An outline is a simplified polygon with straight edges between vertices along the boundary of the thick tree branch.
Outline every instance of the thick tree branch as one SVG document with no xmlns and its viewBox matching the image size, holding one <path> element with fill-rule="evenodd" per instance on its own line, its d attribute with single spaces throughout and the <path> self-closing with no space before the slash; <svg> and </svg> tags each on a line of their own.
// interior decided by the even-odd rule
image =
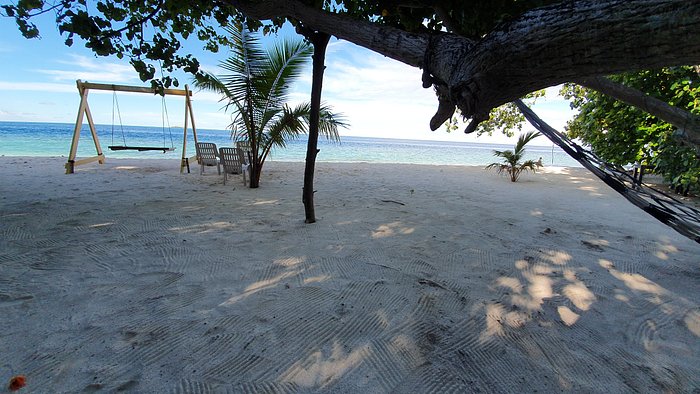
<svg viewBox="0 0 700 394">
<path fill-rule="evenodd" d="M 391 58 L 416 67 L 422 67 L 422 61 L 428 41 L 428 36 L 424 34 L 416 34 L 397 29 L 350 18 L 346 16 L 327 12 L 305 5 L 298 1 L 290 0 L 229 0 L 230 4 L 248 16 L 263 20 L 278 17 L 287 17 L 299 20 L 306 26 L 317 31 L 328 33 L 338 38 L 349 41 Z"/>
<path fill-rule="evenodd" d="M 593 77 L 576 80 L 574 82 L 591 89 L 595 90 L 641 109 L 674 126 L 679 130 L 676 136 L 680 138 L 684 141 L 697 147 L 700 147 L 700 118 L 687 111 L 677 107 L 672 106 L 665 102 L 638 90 L 615 82 L 607 78 L 601 77 Z"/>
<path fill-rule="evenodd" d="M 452 34 L 416 34 L 314 9 L 293 0 L 228 0 L 232 5 L 253 18 L 292 17 L 313 28 L 333 35 L 410 65 L 424 68 L 438 93 L 440 109 L 431 122 L 431 128 L 439 127 L 450 115 L 445 106 L 457 106 L 465 117 L 472 117 L 476 122 L 486 119 L 491 109 L 537 90 L 565 82 L 628 71 L 700 63 L 700 0 L 589 0 L 567 1 L 529 11 L 510 23 L 501 26 L 477 42 Z"/>
<path fill-rule="evenodd" d="M 576 79 L 665 66 L 696 64 L 700 59 L 700 2 L 680 0 L 618 0 L 592 1 L 566 1 L 553 6 L 533 10 L 489 35 L 479 42 L 453 73 L 449 84 L 453 90 L 453 99 L 465 115 L 486 115 L 490 109 L 515 99 L 529 92 Z"/>
</svg>

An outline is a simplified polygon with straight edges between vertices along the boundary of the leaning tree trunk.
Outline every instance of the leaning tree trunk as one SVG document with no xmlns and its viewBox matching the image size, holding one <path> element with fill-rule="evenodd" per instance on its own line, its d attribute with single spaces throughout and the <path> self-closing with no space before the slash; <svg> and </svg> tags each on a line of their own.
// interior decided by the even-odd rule
<svg viewBox="0 0 700 394">
<path fill-rule="evenodd" d="M 700 0 L 571 0 L 528 11 L 511 22 L 501 25 L 477 42 L 452 34 L 409 33 L 398 29 L 319 10 L 304 4 L 299 0 L 226 0 L 249 17 L 264 19 L 291 17 L 318 31 L 323 31 L 394 59 L 424 70 L 423 87 L 434 86 L 438 95 L 438 111 L 429 124 L 432 129 L 438 128 L 459 108 L 464 116 L 475 119 L 467 130 L 473 130 L 478 122 L 486 119 L 491 109 L 519 98 L 530 92 L 565 82 L 628 71 L 678 65 L 700 64 Z"/>
<path fill-rule="evenodd" d="M 696 116 L 690 112 L 680 108 L 676 107 L 636 89 L 617 83 L 607 78 L 601 77 L 594 77 L 573 81 L 582 86 L 595 90 L 643 110 L 676 127 L 678 131 L 674 136 L 689 144 L 700 147 L 700 117 Z"/>
<path fill-rule="evenodd" d="M 307 145 L 306 162 L 302 198 L 305 210 L 305 223 L 312 223 L 316 222 L 314 204 L 314 184 L 313 186 L 316 158 L 319 151 L 317 147 L 319 130 L 321 99 L 323 77 L 326 48 L 330 38 L 330 35 L 320 32 L 312 32 L 305 35 L 314 46 L 313 63 L 313 72 L 311 94 L 311 107 L 308 142 Z"/>
</svg>

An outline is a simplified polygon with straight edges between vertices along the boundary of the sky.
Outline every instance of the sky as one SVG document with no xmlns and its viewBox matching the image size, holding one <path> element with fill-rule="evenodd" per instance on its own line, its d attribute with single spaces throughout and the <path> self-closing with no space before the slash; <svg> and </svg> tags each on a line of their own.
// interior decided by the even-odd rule
<svg viewBox="0 0 700 394">
<path fill-rule="evenodd" d="M 437 99 L 432 89 L 423 89 L 421 85 L 421 71 L 345 41 L 332 38 L 327 51 L 322 100 L 344 115 L 350 127 L 340 131 L 341 136 L 353 136 L 489 143 L 513 143 L 517 137 L 508 138 L 499 133 L 490 136 L 465 135 L 461 129 L 448 133 L 443 127 L 433 132 L 429 128 L 429 122 L 437 108 Z M 97 57 L 77 40 L 71 48 L 66 46 L 49 15 L 38 23 L 41 39 L 24 39 L 11 18 L 0 18 L 0 89 L 0 121 L 75 123 L 80 98 L 75 83 L 76 79 L 101 83 L 146 86 L 127 62 L 113 57 Z M 168 117 L 164 117 L 162 98 L 146 94 L 118 93 L 115 98 L 112 92 L 91 91 L 89 102 L 96 123 L 106 124 L 119 123 L 119 114 L 123 125 L 162 126 L 181 127 L 184 121 L 184 101 L 182 97 L 168 97 L 165 101 Z M 193 108 L 197 129 L 225 129 L 232 117 L 224 112 L 217 94 L 194 89 Z M 558 88 L 548 88 L 547 98 L 538 100 L 533 109 L 550 125 L 561 130 L 573 114 L 565 100 L 556 95 Z M 226 53 L 211 54 L 201 50 L 202 44 L 195 40 L 183 43 L 185 50 L 195 53 L 204 69 L 217 75 L 219 62 L 225 59 Z M 294 102 L 309 100 L 311 82 L 311 64 L 300 79 L 290 98 Z M 550 142 L 544 137 L 539 137 L 532 144 L 550 146 Z M 283 29 L 282 36 L 296 35 L 291 29 Z M 181 85 L 191 82 L 188 76 L 180 77 Z M 115 99 L 120 112 L 113 111 Z M 527 124 L 522 131 L 533 130 Z"/>
</svg>

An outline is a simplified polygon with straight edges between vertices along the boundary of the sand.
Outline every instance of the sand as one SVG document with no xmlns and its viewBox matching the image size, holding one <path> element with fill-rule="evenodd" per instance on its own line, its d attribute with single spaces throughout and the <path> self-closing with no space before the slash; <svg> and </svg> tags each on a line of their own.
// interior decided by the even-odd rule
<svg viewBox="0 0 700 394">
<path fill-rule="evenodd" d="M 225 186 L 214 169 L 180 176 L 177 160 L 116 160 L 79 167 L 75 175 L 63 175 L 64 158 L 1 157 L 0 184 L 0 347 L 2 354 L 0 381 L 22 373 L 27 379 L 26 393 L 111 391 L 197 393 L 222 392 L 612 392 L 692 392 L 700 390 L 700 246 L 657 222 L 581 169 L 549 168 L 515 183 L 479 167 L 319 163 L 316 179 L 317 224 L 304 225 L 301 198 L 303 163 L 266 163 L 260 190 L 247 189 L 237 177 Z"/>
</svg>

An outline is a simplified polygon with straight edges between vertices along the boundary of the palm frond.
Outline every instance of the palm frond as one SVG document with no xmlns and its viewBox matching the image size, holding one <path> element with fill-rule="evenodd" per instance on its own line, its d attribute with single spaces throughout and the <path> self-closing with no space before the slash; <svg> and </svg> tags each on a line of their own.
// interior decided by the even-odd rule
<svg viewBox="0 0 700 394">
<path fill-rule="evenodd" d="M 231 50 L 232 56 L 221 62 L 219 66 L 229 72 L 218 78 L 227 86 L 231 95 L 239 97 L 249 96 L 251 98 L 256 99 L 259 94 L 256 90 L 254 84 L 264 68 L 266 63 L 266 54 L 261 48 L 257 37 L 240 24 L 228 25 L 226 29 L 231 36 L 232 47 Z"/>
<path fill-rule="evenodd" d="M 283 110 L 269 125 L 267 132 L 273 145 L 280 147 L 286 147 L 286 140 L 295 138 L 307 132 L 308 128 L 308 123 L 309 107 L 303 103 L 293 108 L 283 104 Z"/>
<path fill-rule="evenodd" d="M 524 155 L 525 151 L 524 146 L 533 139 L 539 136 L 539 132 L 529 132 L 520 136 L 513 150 L 508 150 L 502 151 L 494 150 L 494 156 L 502 158 L 504 162 L 498 163 L 492 163 L 486 166 L 486 169 L 497 169 L 498 173 L 501 174 L 505 172 L 509 174 L 511 182 L 516 182 L 522 172 L 532 171 L 536 172 L 537 165 L 533 160 L 529 160 L 523 163 L 520 162 Z"/>
<path fill-rule="evenodd" d="M 310 103 L 303 103 L 291 108 L 285 104 L 292 82 L 300 76 L 312 53 L 311 45 L 302 41 L 286 41 L 266 52 L 261 50 L 257 38 L 240 25 L 232 25 L 227 29 L 231 37 L 232 56 L 219 64 L 226 73 L 217 77 L 210 74 L 203 74 L 197 86 L 220 93 L 223 101 L 227 101 L 226 109 L 235 108 L 235 113 L 230 124 L 232 139 L 249 141 L 254 151 L 253 157 L 260 169 L 272 147 L 284 147 L 289 140 L 308 132 L 310 121 Z M 339 127 L 348 127 L 343 115 L 332 113 L 331 107 L 323 105 L 320 111 L 319 133 L 332 140 L 339 140 Z"/>
<path fill-rule="evenodd" d="M 541 134 L 535 131 L 533 131 L 520 135 L 514 149 L 514 153 L 522 157 L 524 153 L 524 149 L 527 144 L 535 138 L 540 136 Z"/>
<path fill-rule="evenodd" d="M 334 113 L 331 106 L 325 105 L 321 105 L 320 111 L 319 134 L 325 136 L 328 140 L 336 142 L 340 141 L 339 128 L 347 128 L 348 124 L 345 117 L 342 113 Z"/>
<path fill-rule="evenodd" d="M 296 138 L 305 133 L 308 128 L 306 113 L 297 112 L 298 107 L 293 109 L 286 105 L 283 105 L 282 110 L 268 125 L 267 132 L 264 134 L 266 138 L 266 143 L 261 145 L 261 155 L 263 162 L 273 147 L 285 148 L 288 140 Z"/>
<path fill-rule="evenodd" d="M 282 105 L 288 98 L 288 94 L 292 84 L 301 74 L 313 51 L 312 47 L 306 42 L 299 40 L 291 40 L 287 39 L 276 45 L 268 51 L 268 59 L 260 79 L 256 83 L 257 89 L 265 94 L 265 102 L 262 108 L 267 108 Z"/>
</svg>

